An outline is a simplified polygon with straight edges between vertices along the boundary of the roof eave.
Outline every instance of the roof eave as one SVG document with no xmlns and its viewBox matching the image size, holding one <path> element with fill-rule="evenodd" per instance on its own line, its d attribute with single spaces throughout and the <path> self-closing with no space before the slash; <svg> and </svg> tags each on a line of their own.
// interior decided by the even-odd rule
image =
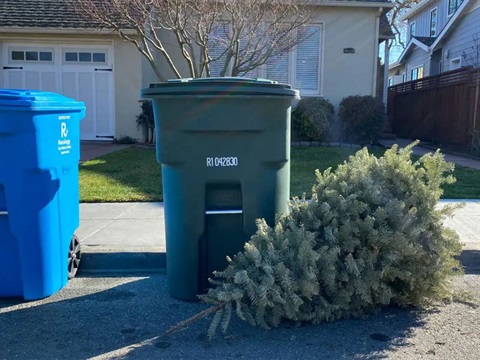
<svg viewBox="0 0 480 360">
<path fill-rule="evenodd" d="M 393 3 L 389 2 L 380 2 L 358 1 L 339 1 L 331 0 L 333 1 L 326 0 L 320 4 L 320 6 L 324 6 L 347 7 L 361 7 L 366 8 L 364 7 L 371 8 L 388 8 L 389 10 L 395 6 Z"/>
<path fill-rule="evenodd" d="M 422 1 L 417 4 L 408 11 L 399 17 L 399 21 L 404 21 L 406 20 L 417 13 L 427 5 L 432 2 L 434 1 L 432 0 L 425 0 L 423 1 Z"/>
<path fill-rule="evenodd" d="M 400 55 L 397 61 L 399 63 L 401 63 L 403 59 L 407 54 L 410 50 L 410 48 L 414 45 L 418 47 L 427 52 L 429 51 L 429 47 L 424 44 L 418 40 L 414 38 L 412 38 L 407 45 L 403 51 Z"/>
<path fill-rule="evenodd" d="M 42 27 L 21 27 L 14 26 L 10 27 L 0 27 L 0 33 L 14 33 L 25 34 L 29 33 L 46 34 L 81 34 L 104 35 L 116 35 L 116 31 L 112 29 L 92 28 L 69 28 L 65 27 L 61 28 L 48 27 L 50 28 Z M 124 30 L 125 33 L 129 35 L 134 35 L 136 34 L 135 30 Z"/>
</svg>

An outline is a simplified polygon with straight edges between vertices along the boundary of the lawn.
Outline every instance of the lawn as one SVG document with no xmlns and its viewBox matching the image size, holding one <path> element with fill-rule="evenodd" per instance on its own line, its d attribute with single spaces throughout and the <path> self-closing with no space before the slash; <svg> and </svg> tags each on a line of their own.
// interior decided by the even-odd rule
<svg viewBox="0 0 480 360">
<path fill-rule="evenodd" d="M 80 196 L 82 202 L 117 202 L 140 201 L 163 201 L 161 175 L 161 166 L 156 162 L 154 149 L 134 147 L 112 153 L 84 163 L 80 164 Z M 354 154 L 356 150 L 350 148 L 328 147 L 302 147 L 291 149 L 291 196 L 301 196 L 304 192 L 311 195 L 311 188 L 315 181 L 315 169 L 323 170 L 329 167 L 334 168 Z M 467 198 L 480 199 L 480 171 L 457 166 L 454 174 L 457 179 L 455 184 L 446 186 L 443 198 L 452 199 L 460 199 Z M 379 156 L 383 153 L 379 150 L 374 153 Z"/>
</svg>

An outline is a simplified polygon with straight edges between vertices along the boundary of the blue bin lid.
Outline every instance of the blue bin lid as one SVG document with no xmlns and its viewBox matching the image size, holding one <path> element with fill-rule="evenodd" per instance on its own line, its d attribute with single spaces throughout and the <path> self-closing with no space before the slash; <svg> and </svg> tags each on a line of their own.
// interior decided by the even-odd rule
<svg viewBox="0 0 480 360">
<path fill-rule="evenodd" d="M 28 110 L 81 110 L 85 109 L 85 104 L 57 93 L 34 90 L 0 89 L 0 107 L 16 108 Z"/>
<path fill-rule="evenodd" d="M 148 88 L 142 89 L 141 93 L 142 97 L 147 98 L 160 95 L 188 95 L 192 96 L 203 95 L 223 96 L 256 95 L 287 97 L 299 99 L 299 91 L 294 89 L 289 85 L 266 79 L 258 79 L 235 77 L 211 77 L 207 78 L 194 78 L 174 79 L 159 83 L 150 84 Z"/>
</svg>

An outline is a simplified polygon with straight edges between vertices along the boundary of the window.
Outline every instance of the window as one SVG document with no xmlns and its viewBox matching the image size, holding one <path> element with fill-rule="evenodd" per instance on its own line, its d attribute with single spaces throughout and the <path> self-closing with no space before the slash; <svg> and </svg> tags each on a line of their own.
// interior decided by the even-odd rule
<svg viewBox="0 0 480 360">
<path fill-rule="evenodd" d="M 16 61 L 37 62 L 53 62 L 53 51 L 48 51 L 26 50 L 12 50 L 10 53 L 10 60 L 14 62 Z"/>
<path fill-rule="evenodd" d="M 430 37 L 434 37 L 436 35 L 437 17 L 437 7 L 430 12 Z"/>
<path fill-rule="evenodd" d="M 224 66 L 226 54 L 226 50 L 228 41 L 228 35 L 230 32 L 228 23 L 223 23 L 213 29 L 212 33 L 210 33 L 208 41 L 208 50 L 209 56 L 212 60 L 209 64 L 210 76 L 220 76 Z"/>
<path fill-rule="evenodd" d="M 317 26 L 308 26 L 306 29 L 306 39 L 296 46 L 296 57 L 294 73 L 295 81 L 292 81 L 295 88 L 305 91 L 309 91 L 318 93 L 319 87 L 319 76 L 320 54 L 319 48 L 320 44 L 320 28 Z"/>
<path fill-rule="evenodd" d="M 262 77 L 282 83 L 288 83 L 300 90 L 303 94 L 316 95 L 320 94 L 321 39 L 322 33 L 322 25 L 311 25 L 304 28 L 306 38 L 290 51 L 270 58 L 265 65 L 246 74 L 243 76 L 250 77 Z M 210 76 L 219 76 L 224 66 L 225 51 L 227 44 L 222 40 L 227 37 L 229 30 L 228 25 L 217 27 L 211 34 L 209 41 L 209 55 L 213 60 L 210 64 Z"/>
<path fill-rule="evenodd" d="M 416 26 L 416 22 L 412 22 L 410 25 L 410 30 L 409 35 L 410 33 L 410 40 L 414 35 L 415 37 Z"/>
<path fill-rule="evenodd" d="M 411 80 L 417 80 L 423 78 L 423 66 L 418 66 L 420 67 L 413 68 L 411 71 Z"/>
<path fill-rule="evenodd" d="M 99 52 L 85 51 L 66 51 L 64 54 L 64 61 L 67 63 L 106 63 L 106 52 L 98 51 Z"/>
<path fill-rule="evenodd" d="M 406 73 L 403 73 L 402 76 L 402 83 L 407 81 L 407 78 Z"/>
<path fill-rule="evenodd" d="M 388 82 L 388 86 L 392 86 L 393 84 L 393 77 L 389 77 Z"/>
<path fill-rule="evenodd" d="M 451 16 L 458 8 L 461 4 L 462 4 L 463 0 L 449 0 L 448 3 L 448 16 Z"/>
<path fill-rule="evenodd" d="M 306 34 L 305 39 L 289 52 L 271 59 L 267 62 L 265 72 L 265 77 L 282 83 L 289 83 L 296 88 L 300 90 L 302 94 L 316 95 L 320 94 L 321 38 L 321 33 L 322 29 L 321 25 L 312 25 L 305 27 Z"/>
<path fill-rule="evenodd" d="M 462 64 L 461 59 L 461 57 L 456 57 L 458 58 L 451 59 L 450 62 L 450 70 L 455 70 L 461 68 Z"/>
</svg>

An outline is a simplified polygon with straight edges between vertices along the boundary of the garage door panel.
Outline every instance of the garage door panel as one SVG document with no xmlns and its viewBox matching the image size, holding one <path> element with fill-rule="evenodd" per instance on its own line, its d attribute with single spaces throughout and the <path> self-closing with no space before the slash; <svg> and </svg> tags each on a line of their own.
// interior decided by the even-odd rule
<svg viewBox="0 0 480 360">
<path fill-rule="evenodd" d="M 84 102 L 87 109 L 86 115 L 81 124 L 82 128 L 81 128 L 84 135 L 89 138 L 95 138 L 97 133 L 95 125 L 95 94 L 93 86 L 93 74 L 89 73 L 78 73 L 78 94 L 77 99 Z"/>
<path fill-rule="evenodd" d="M 41 86 L 40 79 L 40 73 L 37 71 L 26 71 L 25 74 L 25 80 L 26 88 L 29 89 L 39 90 L 43 90 Z"/>
<path fill-rule="evenodd" d="M 4 76 L 6 84 L 5 85 L 6 88 L 16 89 L 20 89 L 25 88 L 24 83 L 24 76 L 23 72 L 15 71 L 11 71 L 5 72 L 4 70 Z"/>
<path fill-rule="evenodd" d="M 55 92 L 57 91 L 56 77 L 56 73 L 54 72 L 45 72 L 41 74 L 42 80 L 42 90 L 46 91 Z"/>
<path fill-rule="evenodd" d="M 104 73 L 96 73 L 95 76 L 95 87 L 97 96 L 96 103 L 96 117 L 99 119 L 108 119 L 112 118 L 111 106 L 107 105 L 112 101 L 110 97 L 111 92 L 110 87 L 110 74 Z M 108 136 L 112 134 L 111 123 L 108 121 L 98 121 L 98 126 L 97 131 L 99 136 Z"/>
</svg>

